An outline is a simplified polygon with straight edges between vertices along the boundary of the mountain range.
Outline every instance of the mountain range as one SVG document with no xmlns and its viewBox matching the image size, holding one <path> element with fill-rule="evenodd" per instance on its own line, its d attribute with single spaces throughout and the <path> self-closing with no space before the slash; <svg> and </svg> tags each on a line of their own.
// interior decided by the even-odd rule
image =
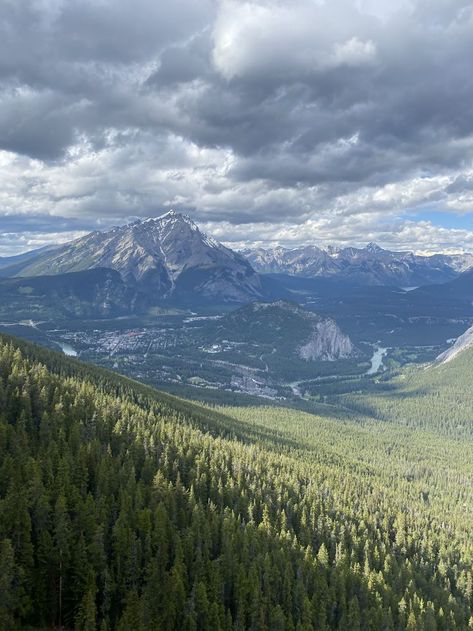
<svg viewBox="0 0 473 631">
<path fill-rule="evenodd" d="M 103 232 L 97 231 L 63 245 L 43 248 L 12 257 L 0 258 L 0 278 L 29 278 L 59 276 L 99 269 L 116 271 L 117 276 L 109 277 L 108 282 L 117 285 L 114 295 L 124 294 L 122 309 L 104 296 L 111 290 L 102 288 L 93 296 L 88 295 L 90 304 L 85 311 L 115 313 L 133 306 L 133 310 L 160 304 L 168 304 L 190 308 L 205 305 L 246 304 L 256 300 L 298 299 L 288 285 L 288 281 L 335 283 L 343 283 L 349 289 L 357 286 L 390 286 L 406 288 L 433 285 L 428 291 L 437 296 L 437 283 L 454 282 L 453 293 L 471 285 L 468 271 L 473 265 L 473 254 L 420 256 L 410 252 L 391 252 L 371 243 L 365 248 L 322 249 L 314 245 L 291 249 L 282 248 L 247 250 L 236 252 L 208 236 L 186 215 L 171 211 L 159 217 L 141 220 Z M 53 295 L 58 281 L 48 290 L 47 283 L 29 283 L 30 291 L 1 281 L 1 295 L 13 297 L 13 302 L 22 308 L 29 304 L 33 307 L 55 299 Z M 46 291 L 46 298 L 35 302 L 40 287 Z M 78 288 L 79 276 L 71 280 L 71 288 Z M 117 286 L 121 282 L 131 292 Z M 110 305 L 101 309 L 99 302 Z M 70 282 L 64 277 L 63 286 Z M 79 303 L 84 296 L 78 296 Z"/>
<path fill-rule="evenodd" d="M 395 252 L 384 249 L 371 242 L 364 248 L 349 247 L 345 248 L 330 247 L 323 249 L 313 245 L 289 249 L 283 247 L 250 249 L 240 251 L 259 273 L 286 274 L 311 278 L 319 277 L 348 280 L 355 283 L 367 285 L 394 285 L 403 287 L 418 286 L 426 284 L 447 282 L 473 266 L 473 255 L 469 254 L 420 256 L 410 252 Z"/>
</svg>

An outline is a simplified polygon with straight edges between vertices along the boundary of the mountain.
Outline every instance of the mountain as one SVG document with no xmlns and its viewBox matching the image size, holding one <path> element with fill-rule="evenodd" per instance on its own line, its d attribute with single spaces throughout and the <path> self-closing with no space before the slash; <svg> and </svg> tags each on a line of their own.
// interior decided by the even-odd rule
<svg viewBox="0 0 473 631">
<path fill-rule="evenodd" d="M 269 273 L 288 274 L 306 277 L 336 278 L 362 284 L 375 285 L 418 286 L 426 284 L 446 282 L 456 277 L 460 273 L 473 266 L 473 254 L 420 256 L 410 252 L 394 252 L 384 249 L 371 242 L 366 248 L 347 247 L 342 249 L 330 247 L 325 250 L 316 246 L 307 246 L 291 249 L 280 247 L 265 249 L 243 250 L 242 254 L 247 258 L 255 270 L 261 273 Z"/>
<path fill-rule="evenodd" d="M 292 250 L 281 247 L 270 249 L 243 250 L 242 252 L 257 271 L 264 273 L 282 273 L 305 276 L 331 276 L 336 274 L 339 268 L 336 263 L 327 252 L 315 246 L 307 246 Z"/>
<path fill-rule="evenodd" d="M 111 269 L 97 268 L 97 269 L 47 276 L 19 278 L 0 278 L 0 318 L 5 320 L 38 319 L 107 317 L 129 314 L 144 308 L 145 299 L 134 289 L 125 285 L 119 273 Z"/>
<path fill-rule="evenodd" d="M 426 297 L 439 299 L 439 295 L 444 301 L 464 303 L 470 305 L 473 303 L 473 269 L 461 273 L 457 278 L 445 283 L 428 285 L 418 288 L 411 292 L 413 296 L 420 297 Z"/>
<path fill-rule="evenodd" d="M 329 318 L 324 318 L 293 303 L 282 300 L 268 303 L 262 302 L 254 302 L 231 313 L 218 320 L 212 337 L 218 342 L 225 341 L 248 344 L 257 346 L 269 344 L 273 347 L 275 353 L 294 356 L 306 361 L 332 361 L 349 358 L 357 355 L 357 351 L 349 337 L 340 330 L 335 321 Z"/>
<path fill-rule="evenodd" d="M 238 303 L 261 297 L 262 291 L 259 277 L 243 257 L 204 234 L 188 216 L 171 211 L 160 217 L 142 220 L 104 232 L 95 232 L 66 244 L 52 252 L 41 253 L 33 260 L 29 260 L 19 269 L 15 269 L 15 276 L 38 276 L 80 271 L 100 267 L 110 268 L 119 272 L 125 283 L 145 292 L 150 302 L 155 303 L 163 300 L 184 301 L 213 301 Z"/>
</svg>

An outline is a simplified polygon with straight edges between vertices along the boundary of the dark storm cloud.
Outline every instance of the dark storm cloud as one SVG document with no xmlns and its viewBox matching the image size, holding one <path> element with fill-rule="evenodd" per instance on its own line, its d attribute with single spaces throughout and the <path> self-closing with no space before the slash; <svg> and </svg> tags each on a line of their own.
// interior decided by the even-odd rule
<svg viewBox="0 0 473 631">
<path fill-rule="evenodd" d="M 0 201 L 0 212 L 76 216 L 78 223 L 71 230 L 90 226 L 96 216 L 115 218 L 157 213 L 168 207 L 195 209 L 195 217 L 205 221 L 302 222 L 318 213 L 395 212 L 432 202 L 462 212 L 470 205 L 473 144 L 473 78 L 470 67 L 473 56 L 473 9 L 470 2 L 455 0 L 417 0 L 396 2 L 359 0 L 234 1 L 230 0 L 6 0 L 0 7 L 0 148 L 19 157 L 17 163 L 9 159 Z"/>
</svg>

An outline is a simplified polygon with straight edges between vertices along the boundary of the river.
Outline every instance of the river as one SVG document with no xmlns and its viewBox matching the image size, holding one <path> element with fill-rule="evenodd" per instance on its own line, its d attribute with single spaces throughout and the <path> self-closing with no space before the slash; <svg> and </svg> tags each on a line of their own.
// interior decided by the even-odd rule
<svg viewBox="0 0 473 631">
<path fill-rule="evenodd" d="M 383 366 L 383 359 L 386 354 L 388 349 L 381 347 L 377 347 L 375 350 L 371 359 L 371 366 L 366 373 L 368 375 L 372 375 L 377 373 Z"/>
<path fill-rule="evenodd" d="M 70 344 L 58 341 L 56 342 L 61 348 L 61 349 L 65 355 L 73 357 L 77 357 L 78 353 Z"/>
</svg>

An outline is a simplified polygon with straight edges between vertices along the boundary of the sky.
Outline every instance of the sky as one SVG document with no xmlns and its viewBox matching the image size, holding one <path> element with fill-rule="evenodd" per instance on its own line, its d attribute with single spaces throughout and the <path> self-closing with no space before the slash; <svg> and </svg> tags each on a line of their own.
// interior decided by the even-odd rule
<svg viewBox="0 0 473 631">
<path fill-rule="evenodd" d="M 103 229 L 141 217 L 157 216 L 172 208 L 187 213 L 208 232 L 230 245 L 362 245 L 373 240 L 385 247 L 425 252 L 473 250 L 473 2 L 467 0 L 25 0 L 0 0 L 0 257 L 71 239 L 95 229 Z"/>
</svg>

